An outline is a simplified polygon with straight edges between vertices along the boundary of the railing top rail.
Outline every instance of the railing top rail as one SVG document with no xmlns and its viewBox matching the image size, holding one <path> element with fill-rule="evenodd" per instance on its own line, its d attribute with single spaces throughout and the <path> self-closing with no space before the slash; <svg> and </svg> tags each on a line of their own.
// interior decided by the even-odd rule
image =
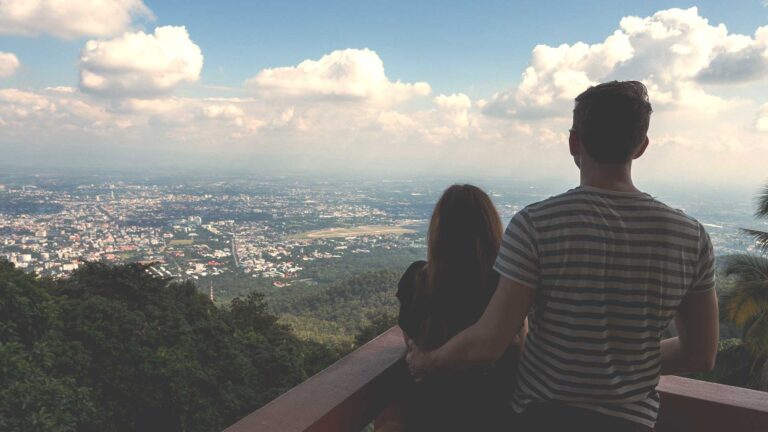
<svg viewBox="0 0 768 432">
<path fill-rule="evenodd" d="M 401 370 L 396 370 L 399 362 L 401 368 L 404 346 L 401 329 L 393 327 L 376 338 L 236 423 L 224 431 L 230 432 L 281 431 L 287 432 L 321 430 L 360 430 L 377 415 L 379 411 L 388 403 L 387 394 L 394 395 L 402 380 L 397 377 L 408 376 Z"/>
<path fill-rule="evenodd" d="M 760 412 L 768 416 L 768 392 L 759 391 L 675 376 L 663 376 L 657 389 L 660 393 L 671 396 L 683 397 L 694 400 L 705 401 L 709 403 Z"/>
<path fill-rule="evenodd" d="M 225 432 L 279 431 L 284 432 L 313 431 L 358 432 L 386 407 L 400 399 L 406 382 L 409 378 L 403 362 L 404 347 L 401 329 L 393 327 L 370 342 L 226 429 Z M 699 431 L 720 430 L 727 425 L 729 430 L 760 430 L 768 424 L 768 393 L 673 376 L 664 376 L 657 388 L 663 399 L 659 430 L 678 430 L 696 424 Z"/>
</svg>

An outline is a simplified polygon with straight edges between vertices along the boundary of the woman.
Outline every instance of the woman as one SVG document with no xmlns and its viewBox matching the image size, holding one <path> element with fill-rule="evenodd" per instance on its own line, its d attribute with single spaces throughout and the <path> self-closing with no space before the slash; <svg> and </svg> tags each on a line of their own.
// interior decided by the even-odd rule
<svg viewBox="0 0 768 432">
<path fill-rule="evenodd" d="M 398 322 L 406 337 L 422 348 L 430 350 L 438 347 L 479 319 L 495 290 L 499 275 L 492 269 L 502 238 L 502 226 L 500 218 L 489 196 L 473 185 L 453 185 L 444 192 L 432 214 L 428 234 L 428 261 L 417 261 L 410 266 L 400 280 L 397 295 L 401 305 Z M 507 391 L 512 388 L 520 344 L 514 344 L 496 364 L 459 372 L 434 374 L 412 385 L 406 401 L 406 426 L 409 431 L 484 431 L 496 429 L 502 423 Z M 517 340 L 523 341 L 525 328 Z"/>
</svg>

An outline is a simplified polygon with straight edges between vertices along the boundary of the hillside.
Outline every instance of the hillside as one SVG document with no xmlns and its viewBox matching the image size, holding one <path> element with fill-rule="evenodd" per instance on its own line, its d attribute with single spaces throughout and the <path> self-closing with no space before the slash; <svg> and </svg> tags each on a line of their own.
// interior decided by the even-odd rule
<svg viewBox="0 0 768 432">
<path fill-rule="evenodd" d="M 218 308 L 191 283 L 178 283 L 152 276 L 143 265 L 111 266 L 88 264 L 64 281 L 38 279 L 17 269 L 6 261 L 0 261 L 0 431 L 22 431 L 58 432 L 69 431 L 169 431 L 204 432 L 220 430 L 336 360 L 343 353 L 316 343 L 299 340 L 268 311 L 261 293 L 234 300 L 225 308 Z"/>
<path fill-rule="evenodd" d="M 279 294 L 270 296 L 269 303 L 270 310 L 281 317 L 280 321 L 290 326 L 296 335 L 303 339 L 323 342 L 349 344 L 353 342 L 358 334 L 372 324 L 383 325 L 388 322 L 393 326 L 398 304 L 395 294 L 400 273 L 390 270 L 378 270 L 357 275 L 342 281 L 314 289 L 300 288 L 286 288 Z"/>
</svg>

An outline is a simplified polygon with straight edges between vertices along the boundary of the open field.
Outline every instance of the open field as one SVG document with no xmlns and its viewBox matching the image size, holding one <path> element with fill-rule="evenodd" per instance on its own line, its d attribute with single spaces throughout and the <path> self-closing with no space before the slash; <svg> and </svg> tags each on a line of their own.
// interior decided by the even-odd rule
<svg viewBox="0 0 768 432">
<path fill-rule="evenodd" d="M 330 238 L 359 237 L 358 236 L 393 234 L 398 235 L 414 233 L 415 230 L 401 226 L 373 225 L 344 228 L 332 228 L 306 232 L 292 236 L 293 239 L 307 239 Z"/>
</svg>

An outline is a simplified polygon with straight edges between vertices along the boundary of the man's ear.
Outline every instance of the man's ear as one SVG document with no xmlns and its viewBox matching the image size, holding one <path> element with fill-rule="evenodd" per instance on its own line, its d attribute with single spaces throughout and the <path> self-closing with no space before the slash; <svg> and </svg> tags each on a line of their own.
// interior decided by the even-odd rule
<svg viewBox="0 0 768 432">
<path fill-rule="evenodd" d="M 580 168 L 581 156 L 582 145 L 581 144 L 580 138 L 576 132 L 571 128 L 569 135 L 569 149 L 572 156 L 577 167 Z"/>
<path fill-rule="evenodd" d="M 575 157 L 581 155 L 581 143 L 580 138 L 576 132 L 572 128 L 569 132 L 569 146 L 570 154 Z"/>
<path fill-rule="evenodd" d="M 632 159 L 636 159 L 642 156 L 646 150 L 649 144 L 649 138 L 646 136 L 645 140 L 643 142 L 638 148 L 635 153 Z"/>
</svg>

